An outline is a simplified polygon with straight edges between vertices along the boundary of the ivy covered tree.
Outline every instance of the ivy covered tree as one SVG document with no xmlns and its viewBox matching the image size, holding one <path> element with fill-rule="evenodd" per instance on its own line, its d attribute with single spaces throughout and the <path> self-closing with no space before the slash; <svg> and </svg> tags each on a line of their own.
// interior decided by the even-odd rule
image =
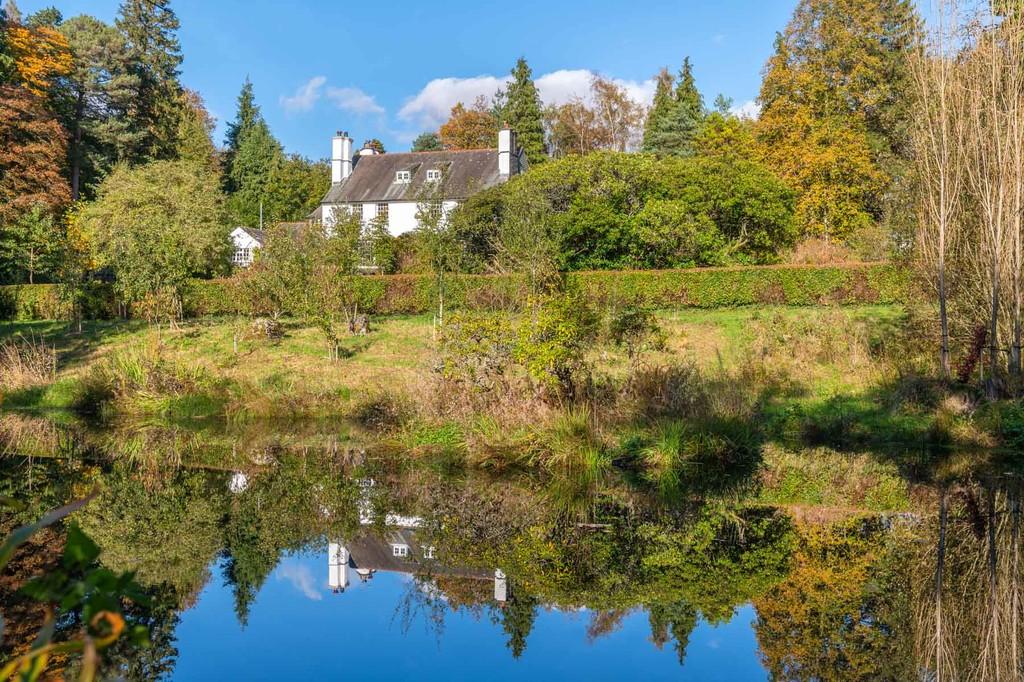
<svg viewBox="0 0 1024 682">
<path fill-rule="evenodd" d="M 547 158 L 543 121 L 543 106 L 535 84 L 532 78 L 532 71 L 524 58 L 520 57 L 511 72 L 512 79 L 505 90 L 497 94 L 496 99 L 499 103 L 496 113 L 499 123 L 507 125 L 516 132 L 517 142 L 524 151 L 530 165 L 539 164 Z"/>
</svg>

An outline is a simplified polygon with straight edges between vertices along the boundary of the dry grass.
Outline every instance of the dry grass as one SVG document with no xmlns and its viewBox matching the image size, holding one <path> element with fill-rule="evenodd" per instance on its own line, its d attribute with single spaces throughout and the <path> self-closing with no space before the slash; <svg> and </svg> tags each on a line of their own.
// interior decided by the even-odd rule
<svg viewBox="0 0 1024 682">
<path fill-rule="evenodd" d="M 17 336 L 0 342 L 0 389 L 13 390 L 44 385 L 52 382 L 56 375 L 56 349 L 39 337 L 32 335 L 28 336 Z"/>
</svg>

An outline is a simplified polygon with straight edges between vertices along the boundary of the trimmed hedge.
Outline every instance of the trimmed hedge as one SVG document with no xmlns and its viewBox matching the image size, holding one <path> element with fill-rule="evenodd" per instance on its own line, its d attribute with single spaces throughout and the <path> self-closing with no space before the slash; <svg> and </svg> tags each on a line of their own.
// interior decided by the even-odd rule
<svg viewBox="0 0 1024 682">
<path fill-rule="evenodd" d="M 886 304 L 907 302 L 911 291 L 910 272 L 892 264 L 851 264 L 836 266 L 765 266 L 687 269 L 658 271 L 599 271 L 570 273 L 567 279 L 587 293 L 596 303 L 604 305 L 638 305 L 654 308 L 694 307 L 711 308 L 774 304 L 811 306 L 822 305 Z M 437 281 L 430 275 L 388 275 L 356 277 L 360 308 L 375 315 L 428 313 L 436 304 Z M 526 297 L 522 278 L 515 276 L 464 275 L 450 278 L 446 287 L 447 308 L 517 308 Z M 0 319 L 49 319 L 62 316 L 63 311 L 54 284 L 0 288 Z M 229 279 L 197 281 L 186 296 L 185 309 L 189 316 L 225 315 L 239 312 Z M 103 304 L 90 306 L 91 313 L 108 318 L 117 310 L 110 286 L 97 284 L 97 293 L 90 297 Z M 11 315 L 2 302 L 12 289 L 16 304 Z"/>
<path fill-rule="evenodd" d="M 34 320 L 67 319 L 71 317 L 72 308 L 70 303 L 61 299 L 60 286 L 56 284 L 20 285 L 0 286 L 0 320 L 14 320 L 23 321 Z M 112 319 L 118 315 L 118 306 L 112 287 L 99 281 L 88 286 L 83 303 L 83 312 L 85 317 L 91 319 Z"/>
</svg>

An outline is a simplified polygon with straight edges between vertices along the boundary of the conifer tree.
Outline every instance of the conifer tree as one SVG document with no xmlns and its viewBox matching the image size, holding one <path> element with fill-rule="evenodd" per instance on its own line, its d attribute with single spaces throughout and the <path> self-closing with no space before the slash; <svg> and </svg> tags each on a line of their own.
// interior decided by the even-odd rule
<svg viewBox="0 0 1024 682">
<path fill-rule="evenodd" d="M 532 78 L 532 71 L 524 58 L 520 57 L 511 72 L 512 80 L 505 91 L 498 93 L 495 100 L 500 102 L 497 112 L 499 121 L 515 131 L 518 143 L 523 149 L 531 166 L 542 162 L 547 158 L 547 149 L 545 143 L 542 111 L 543 107 L 535 84 Z"/>
<path fill-rule="evenodd" d="M 433 132 L 423 132 L 413 142 L 411 148 L 411 152 L 434 151 L 439 151 L 443 150 L 443 146 L 437 133 Z"/>
<path fill-rule="evenodd" d="M 176 33 L 180 25 L 177 17 L 171 8 L 169 0 L 123 0 L 115 25 L 125 37 L 138 83 L 135 101 L 136 112 L 133 123 L 140 136 L 140 143 L 135 151 L 135 161 L 173 157 L 177 147 L 176 135 L 179 128 L 181 111 L 181 88 L 178 78 L 182 56 L 179 42 Z"/>
<path fill-rule="evenodd" d="M 247 226 L 256 226 L 260 224 L 260 205 L 268 200 L 268 190 L 273 176 L 277 167 L 282 161 L 283 152 L 280 144 L 273 136 L 267 124 L 260 117 L 254 125 L 239 136 L 238 150 L 233 159 L 230 174 L 230 180 L 235 192 L 230 196 L 228 204 L 234 219 Z M 264 221 L 268 216 L 264 212 Z"/>
<path fill-rule="evenodd" d="M 673 90 L 674 80 L 668 70 L 663 68 L 656 77 L 656 88 L 653 102 L 646 119 L 643 135 L 642 150 L 646 152 L 659 152 L 662 146 L 661 139 L 674 106 L 674 99 Z"/>
<path fill-rule="evenodd" d="M 0 6 L 0 85 L 8 83 L 11 79 L 14 67 L 14 60 L 11 53 L 7 31 L 9 21 L 6 10 Z"/>
<path fill-rule="evenodd" d="M 240 138 L 254 127 L 257 122 L 262 119 L 259 107 L 255 101 L 253 84 L 247 75 L 237 99 L 237 109 L 235 119 L 227 124 L 227 129 L 225 137 L 225 165 L 224 169 L 225 177 L 225 189 L 230 193 L 236 190 L 231 178 L 234 159 L 239 150 Z"/>
</svg>

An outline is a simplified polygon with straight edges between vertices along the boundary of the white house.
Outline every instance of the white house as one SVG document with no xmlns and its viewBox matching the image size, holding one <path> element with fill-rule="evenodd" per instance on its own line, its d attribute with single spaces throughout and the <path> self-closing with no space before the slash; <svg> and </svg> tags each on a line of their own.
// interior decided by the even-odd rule
<svg viewBox="0 0 1024 682">
<path fill-rule="evenodd" d="M 517 144 L 515 133 L 507 128 L 498 132 L 497 147 L 492 149 L 396 153 L 379 154 L 371 148 L 365 148 L 353 155 L 353 142 L 346 132 L 338 132 L 332 140 L 332 155 L 331 162 L 332 186 L 311 218 L 321 220 L 329 226 L 343 213 L 357 213 L 365 224 L 375 220 L 382 220 L 394 237 L 417 228 L 417 215 L 426 197 L 441 204 L 442 211 L 446 213 L 476 192 L 496 185 L 525 170 L 527 164 L 525 156 Z M 437 191 L 433 192 L 430 183 L 439 183 Z"/>
<path fill-rule="evenodd" d="M 238 226 L 230 234 L 234 247 L 232 258 L 232 264 L 237 267 L 247 267 L 252 264 L 256 250 L 263 247 L 265 240 L 265 234 L 263 230 Z"/>
<path fill-rule="evenodd" d="M 332 138 L 331 187 L 309 219 L 330 226 L 343 214 L 357 213 L 366 224 L 376 220 L 382 220 L 393 237 L 411 231 L 418 226 L 417 216 L 427 196 L 431 202 L 439 202 L 444 215 L 476 192 L 499 184 L 527 169 L 526 157 L 517 143 L 514 131 L 506 128 L 498 132 L 496 148 L 490 149 L 379 154 L 369 147 L 353 154 L 353 141 L 346 132 L 339 132 Z M 245 268 L 252 263 L 255 250 L 264 246 L 265 232 L 256 228 L 238 227 L 231 234 L 234 246 L 233 265 Z M 434 192 L 431 183 L 438 183 Z"/>
</svg>

